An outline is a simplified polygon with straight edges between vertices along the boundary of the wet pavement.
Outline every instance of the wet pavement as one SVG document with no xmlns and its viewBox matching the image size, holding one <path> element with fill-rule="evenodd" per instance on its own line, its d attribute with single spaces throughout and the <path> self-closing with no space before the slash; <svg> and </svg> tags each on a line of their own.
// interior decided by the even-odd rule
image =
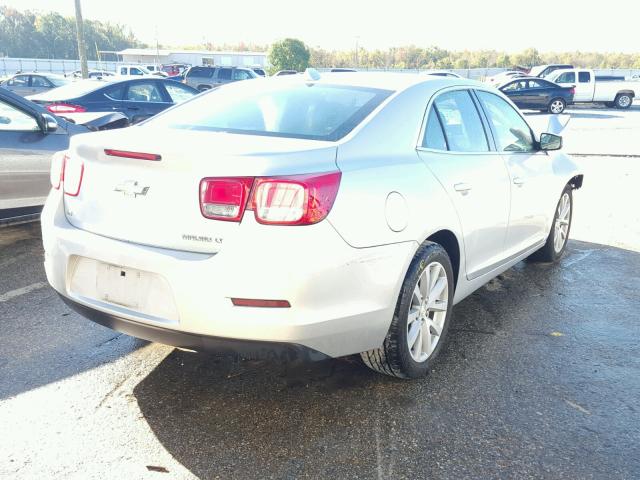
<svg viewBox="0 0 640 480">
<path fill-rule="evenodd" d="M 611 196 L 603 196 L 603 181 L 586 184 L 576 195 L 575 237 L 560 265 L 520 263 L 455 306 L 449 341 L 427 379 L 402 382 L 373 373 L 352 357 L 311 364 L 294 364 L 228 359 L 179 351 L 134 339 L 88 322 L 71 312 L 45 284 L 38 224 L 0 229 L 0 478 L 243 478 L 565 478 L 640 479 L 640 247 L 632 227 L 639 217 L 635 192 L 622 216 L 610 215 L 618 195 L 628 195 L 610 183 Z M 590 215 L 580 208 L 605 204 Z M 602 244 L 613 237 L 622 248 Z"/>
</svg>

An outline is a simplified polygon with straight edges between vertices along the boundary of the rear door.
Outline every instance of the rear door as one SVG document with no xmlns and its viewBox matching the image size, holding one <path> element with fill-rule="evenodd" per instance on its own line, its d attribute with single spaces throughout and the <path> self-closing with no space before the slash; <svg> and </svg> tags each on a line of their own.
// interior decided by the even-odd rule
<svg viewBox="0 0 640 480">
<path fill-rule="evenodd" d="M 475 101 L 468 89 L 448 91 L 437 96 L 430 106 L 419 155 L 435 175 L 448 193 L 454 204 L 459 216 L 463 232 L 467 278 L 472 279 L 490 271 L 504 261 L 504 246 L 509 216 L 510 194 L 509 176 L 502 156 L 491 150 L 485 128 Z"/>
<path fill-rule="evenodd" d="M 214 84 L 216 87 L 223 85 L 232 81 L 232 77 L 233 69 L 229 68 L 223 68 L 225 67 L 216 69 L 216 75 Z"/>
<path fill-rule="evenodd" d="M 553 212 L 546 199 L 550 198 L 547 185 L 552 175 L 551 158 L 546 152 L 538 151 L 531 129 L 519 112 L 506 101 L 494 93 L 478 90 L 476 93 L 490 126 L 497 150 L 501 152 L 506 163 L 510 178 L 511 204 L 509 219 L 509 226 L 505 246 L 509 256 L 515 256 L 537 243 L 545 240 L 547 234 L 546 229 L 548 216 Z"/>
<path fill-rule="evenodd" d="M 40 75 L 31 75 L 30 94 L 37 94 L 42 93 L 51 89 L 55 87 L 49 80 L 44 77 Z"/>
<path fill-rule="evenodd" d="M 159 86 L 157 81 L 151 79 L 144 81 L 136 81 L 127 85 L 122 103 L 123 107 L 123 111 L 129 118 L 132 123 L 137 123 L 158 113 L 171 106 L 171 102 L 163 88 Z"/>
<path fill-rule="evenodd" d="M 0 98 L 0 210 L 42 205 L 50 188 L 49 173 L 51 156 L 54 152 L 66 149 L 68 145 L 68 133 L 60 127 L 56 132 L 44 133 L 37 121 L 33 113 L 19 108 L 8 100 Z M 0 212 L 1 218 L 4 212 Z"/>
<path fill-rule="evenodd" d="M 588 102 L 593 100 L 594 86 L 594 79 L 591 72 L 586 70 L 582 70 L 577 72 L 577 80 L 574 97 L 574 101 L 581 102 Z"/>
</svg>

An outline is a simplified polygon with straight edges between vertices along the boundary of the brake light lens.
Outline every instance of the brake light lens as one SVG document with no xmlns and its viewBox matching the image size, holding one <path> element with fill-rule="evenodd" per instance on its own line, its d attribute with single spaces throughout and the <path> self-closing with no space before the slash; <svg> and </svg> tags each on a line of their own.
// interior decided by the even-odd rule
<svg viewBox="0 0 640 480">
<path fill-rule="evenodd" d="M 54 189 L 58 190 L 62 184 L 64 173 L 64 168 L 67 157 L 65 150 L 54 154 L 51 161 L 50 174 L 50 180 L 51 184 Z"/>
<path fill-rule="evenodd" d="M 341 178 L 341 171 L 321 174 L 302 175 L 274 178 L 256 178 L 251 203 L 249 208 L 254 211 L 256 220 L 262 224 L 285 225 L 310 225 L 322 221 L 329 213 L 336 198 Z"/>
<path fill-rule="evenodd" d="M 56 114 L 69 113 L 77 113 L 86 112 L 86 108 L 81 106 L 77 105 L 62 103 L 51 104 L 46 106 L 46 109 L 52 113 Z"/>
<path fill-rule="evenodd" d="M 82 160 L 77 157 L 70 156 L 66 156 L 63 169 L 62 180 L 64 193 L 74 197 L 79 195 L 84 173 L 84 164 Z"/>
<path fill-rule="evenodd" d="M 575 93 L 575 88 L 571 88 L 569 92 L 570 94 L 574 95 Z"/>
<path fill-rule="evenodd" d="M 200 181 L 200 206 L 202 215 L 208 218 L 212 219 L 237 222 L 241 220 L 248 201 L 250 191 L 254 181 L 253 177 L 232 177 L 230 178 L 206 178 Z"/>
</svg>

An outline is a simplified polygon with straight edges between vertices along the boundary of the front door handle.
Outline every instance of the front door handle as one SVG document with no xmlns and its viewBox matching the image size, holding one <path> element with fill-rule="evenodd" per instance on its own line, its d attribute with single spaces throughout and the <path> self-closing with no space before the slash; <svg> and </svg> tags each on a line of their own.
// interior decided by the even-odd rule
<svg viewBox="0 0 640 480">
<path fill-rule="evenodd" d="M 521 186 L 525 184 L 525 180 L 523 178 L 519 177 L 514 177 L 513 179 L 513 183 L 516 185 Z"/>
<path fill-rule="evenodd" d="M 130 110 L 140 110 L 140 107 L 134 106 L 128 106 L 127 108 Z"/>
<path fill-rule="evenodd" d="M 464 194 L 468 193 L 472 188 L 473 187 L 469 184 L 462 182 L 464 183 L 458 183 L 453 186 L 455 190 Z"/>
</svg>

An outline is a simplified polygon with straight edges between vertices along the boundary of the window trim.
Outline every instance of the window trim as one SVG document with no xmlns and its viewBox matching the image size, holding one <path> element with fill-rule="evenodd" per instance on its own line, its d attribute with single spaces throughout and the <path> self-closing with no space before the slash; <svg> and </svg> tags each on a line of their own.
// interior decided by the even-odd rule
<svg viewBox="0 0 640 480">
<path fill-rule="evenodd" d="M 446 87 L 433 93 L 427 104 L 426 108 L 423 114 L 423 118 L 421 126 L 418 132 L 418 136 L 416 140 L 416 150 L 419 151 L 453 155 L 479 155 L 500 154 L 504 153 L 497 151 L 494 140 L 492 131 L 488 129 L 487 121 L 484 114 L 475 95 L 475 88 L 467 85 L 457 85 L 459 86 Z M 425 134 L 428 120 L 428 115 L 432 106 L 435 106 L 435 101 L 440 95 L 459 90 L 467 91 L 476 109 L 482 125 L 489 150 L 488 151 L 472 152 L 445 150 L 440 150 L 424 147 L 422 145 L 422 140 Z M 448 149 L 448 139 L 439 114 L 436 110 Z M 492 132 L 490 136 L 488 132 Z"/>
</svg>

